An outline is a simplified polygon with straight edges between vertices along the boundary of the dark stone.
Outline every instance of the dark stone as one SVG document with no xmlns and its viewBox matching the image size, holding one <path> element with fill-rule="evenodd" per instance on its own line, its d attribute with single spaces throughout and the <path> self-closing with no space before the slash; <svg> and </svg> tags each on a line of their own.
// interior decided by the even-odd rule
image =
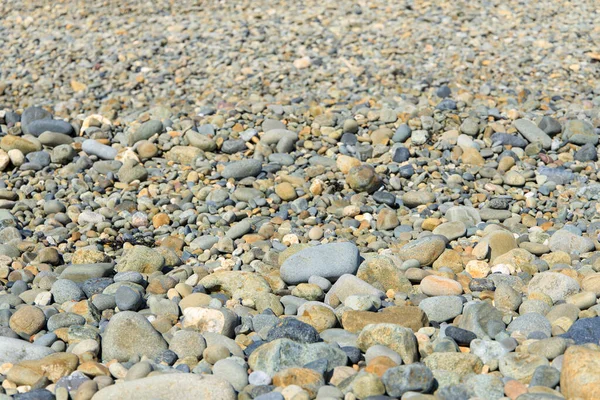
<svg viewBox="0 0 600 400">
<path fill-rule="evenodd" d="M 514 147 L 524 148 L 529 144 L 526 140 L 518 136 L 500 132 L 495 132 L 491 137 L 492 143 L 495 144 L 506 145 L 510 145 Z"/>
<path fill-rule="evenodd" d="M 535 386 L 543 386 L 551 388 L 555 388 L 559 384 L 560 380 L 560 371 L 552 366 L 539 365 L 535 370 L 530 383 L 530 387 Z"/>
<path fill-rule="evenodd" d="M 287 338 L 291 340 L 303 343 L 311 343 L 320 342 L 321 339 L 316 329 L 310 325 L 293 318 L 286 318 L 269 330 L 267 336 L 266 341 L 271 341 L 282 338 Z"/>
<path fill-rule="evenodd" d="M 171 366 L 176 362 L 178 358 L 177 354 L 174 351 L 166 349 L 168 350 L 163 351 L 160 355 L 156 357 L 155 362 L 159 363 L 163 362 Z"/>
<path fill-rule="evenodd" d="M 562 337 L 573 339 L 577 345 L 588 343 L 598 344 L 600 341 L 600 317 L 590 318 L 580 319 L 576 321 Z"/>
<path fill-rule="evenodd" d="M 345 347 L 341 347 L 341 348 L 346 354 L 348 358 L 353 364 L 357 364 L 360 361 L 361 357 L 361 352 L 358 348 L 350 346 L 343 346 Z"/>
<path fill-rule="evenodd" d="M 451 94 L 451 90 L 447 85 L 443 85 L 439 87 L 436 92 L 436 95 L 441 98 L 446 98 L 450 96 Z"/>
<path fill-rule="evenodd" d="M 232 154 L 243 151 L 247 150 L 246 143 L 244 140 L 240 139 L 235 139 L 237 140 L 228 140 L 222 143 L 221 151 L 227 154 Z"/>
<path fill-rule="evenodd" d="M 490 199 L 489 204 L 488 203 L 489 208 L 498 209 L 508 209 L 510 204 L 513 198 L 497 197 L 495 198 Z"/>
<path fill-rule="evenodd" d="M 140 292 L 131 288 L 127 286 L 120 286 L 117 290 L 115 294 L 115 300 L 118 308 L 122 311 L 136 311 L 140 309 L 143 304 L 143 298 Z"/>
<path fill-rule="evenodd" d="M 593 161 L 597 161 L 598 157 L 596 148 L 593 144 L 589 143 L 583 146 L 575 152 L 574 159 L 581 162 Z"/>
<path fill-rule="evenodd" d="M 443 100 L 436 106 L 436 109 L 443 111 L 451 110 L 455 110 L 457 109 L 457 105 L 455 101 L 447 98 Z"/>
<path fill-rule="evenodd" d="M 15 400 L 54 400 L 55 397 L 53 393 L 46 389 L 36 389 L 30 391 L 26 393 L 19 393 L 15 394 L 12 398 Z"/>
<path fill-rule="evenodd" d="M 28 124 L 27 128 L 29 133 L 37 137 L 38 136 L 46 131 L 55 132 L 72 136 L 75 134 L 74 130 L 70 123 L 61 120 L 45 119 L 39 119 Z"/>
<path fill-rule="evenodd" d="M 467 330 L 452 326 L 448 326 L 445 331 L 446 335 L 451 338 L 460 346 L 465 346 L 470 345 L 471 341 L 475 340 L 478 337 L 472 332 Z"/>
<path fill-rule="evenodd" d="M 85 294 L 86 294 L 87 298 L 91 298 L 94 294 L 98 294 L 103 292 L 103 290 L 114 282 L 112 278 L 104 277 L 97 278 L 91 278 L 87 280 L 83 283 L 81 287 Z"/>
<path fill-rule="evenodd" d="M 551 136 L 561 133 L 562 127 L 560 123 L 555 119 L 549 116 L 543 116 L 538 126 L 542 130 L 547 134 Z"/>
<path fill-rule="evenodd" d="M 410 127 L 406 124 L 401 124 L 396 130 L 392 138 L 392 141 L 396 143 L 404 143 L 411 135 L 412 131 Z"/>
<path fill-rule="evenodd" d="M 469 283 L 469 289 L 474 292 L 489 291 L 495 291 L 496 288 L 494 282 L 484 278 L 473 278 Z"/>
<path fill-rule="evenodd" d="M 435 381 L 431 370 L 422 363 L 414 363 L 414 364 L 399 366 L 388 369 L 383 375 L 382 380 L 385 386 L 388 395 L 396 397 L 400 397 L 405 393 L 409 391 L 423 393 L 429 393 L 433 391 Z"/>
<path fill-rule="evenodd" d="M 443 400 L 461 400 L 471 398 L 471 395 L 469 391 L 464 385 L 460 384 L 455 384 L 457 385 L 452 385 L 446 386 L 436 391 L 436 399 Z"/>
<path fill-rule="evenodd" d="M 400 168 L 400 174 L 403 178 L 407 178 L 407 179 L 413 176 L 415 172 L 415 171 L 412 165 L 406 165 Z"/>
<path fill-rule="evenodd" d="M 394 207 L 396 203 L 396 197 L 394 194 L 384 191 L 378 191 L 373 194 L 373 198 L 376 202 L 385 204 L 391 207 Z"/>
<path fill-rule="evenodd" d="M 28 126 L 33 122 L 39 120 L 52 120 L 52 114 L 40 107 L 29 107 L 24 110 L 21 116 L 21 124 L 22 130 L 25 135 L 30 133 Z"/>
<path fill-rule="evenodd" d="M 397 163 L 402 163 L 406 161 L 410 158 L 410 153 L 408 149 L 405 147 L 401 146 L 397 148 L 396 149 L 392 158 L 393 161 Z"/>
</svg>

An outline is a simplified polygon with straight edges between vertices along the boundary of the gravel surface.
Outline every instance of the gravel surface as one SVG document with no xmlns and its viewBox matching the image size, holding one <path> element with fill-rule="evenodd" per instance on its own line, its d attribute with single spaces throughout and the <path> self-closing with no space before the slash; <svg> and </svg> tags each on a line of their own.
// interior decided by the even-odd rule
<svg viewBox="0 0 600 400">
<path fill-rule="evenodd" d="M 38 1 L 0 3 L 0 399 L 208 399 L 273 400 L 486 399 L 539 400 L 600 398 L 600 165 L 597 160 L 600 129 L 600 16 L 596 1 L 482 1 L 320 2 L 64 1 L 51 5 Z"/>
</svg>

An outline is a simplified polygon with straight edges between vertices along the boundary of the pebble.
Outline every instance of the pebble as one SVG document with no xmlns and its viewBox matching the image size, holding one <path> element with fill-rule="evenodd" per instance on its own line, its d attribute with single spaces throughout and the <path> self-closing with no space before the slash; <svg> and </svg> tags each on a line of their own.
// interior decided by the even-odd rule
<svg viewBox="0 0 600 400">
<path fill-rule="evenodd" d="M 157 5 L 124 1 L 114 7 L 98 6 L 85 28 L 77 24 L 81 8 L 69 1 L 54 8 L 6 9 L 0 89 L 0 335 L 1 395 L 19 398 L 254 398 L 258 399 L 359 398 L 597 398 L 598 279 L 596 205 L 600 192 L 597 170 L 600 90 L 590 82 L 598 56 L 589 48 L 591 0 L 565 13 L 558 2 L 543 1 L 500 10 L 502 18 L 491 18 L 479 2 L 440 8 L 432 1 L 413 7 L 397 4 L 285 4 L 277 10 L 264 4 L 203 5 L 202 12 L 184 0 L 163 13 Z M 396 36 L 377 35 L 365 26 L 402 33 L 402 54 L 394 53 Z M 532 25 L 527 18 L 541 10 L 553 16 L 553 23 Z M 494 40 L 491 58 L 488 30 L 507 40 Z M 529 69 L 543 58 L 543 68 L 533 75 Z"/>
</svg>

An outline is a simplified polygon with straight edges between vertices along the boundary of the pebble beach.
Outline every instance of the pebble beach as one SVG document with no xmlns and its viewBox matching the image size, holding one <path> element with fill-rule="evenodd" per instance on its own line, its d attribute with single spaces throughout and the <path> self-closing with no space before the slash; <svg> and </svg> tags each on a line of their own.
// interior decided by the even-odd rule
<svg viewBox="0 0 600 400">
<path fill-rule="evenodd" d="M 140 1 L 5 1 L 0 8 L 0 400 L 194 400 L 521 400 L 600 399 L 600 34 L 598 1 L 405 0 L 397 1 Z"/>
</svg>

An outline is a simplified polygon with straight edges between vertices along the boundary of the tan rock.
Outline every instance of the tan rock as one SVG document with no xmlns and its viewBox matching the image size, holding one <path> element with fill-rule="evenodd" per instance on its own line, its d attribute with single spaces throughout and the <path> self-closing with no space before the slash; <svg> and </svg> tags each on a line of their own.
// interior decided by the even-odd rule
<svg viewBox="0 0 600 400">
<path fill-rule="evenodd" d="M 294 188 L 291 184 L 287 182 L 283 182 L 275 186 L 275 191 L 276 193 L 282 200 L 287 201 L 291 201 L 296 199 L 297 198 L 297 194 Z"/>
<path fill-rule="evenodd" d="M 288 368 L 273 375 L 273 385 L 280 387 L 286 387 L 292 385 L 296 385 L 308 392 L 311 398 L 315 398 L 319 388 L 325 384 L 323 376 L 318 372 L 308 368 Z"/>
<path fill-rule="evenodd" d="M 420 283 L 420 287 L 422 292 L 427 295 L 431 296 L 459 295 L 463 293 L 463 289 L 459 282 L 448 278 L 434 275 L 429 275 L 422 279 Z"/>
<path fill-rule="evenodd" d="M 484 278 L 488 276 L 491 270 L 491 268 L 487 262 L 479 260 L 472 260 L 467 263 L 465 270 L 467 272 L 471 275 L 472 278 Z"/>
<path fill-rule="evenodd" d="M 430 325 L 425 313 L 419 307 L 413 306 L 394 306 L 386 308 L 381 312 L 375 312 L 348 310 L 342 314 L 342 325 L 345 330 L 355 333 L 359 332 L 366 326 L 370 324 L 382 324 L 380 323 L 394 324 L 409 328 L 416 332 L 421 328 Z"/>
<path fill-rule="evenodd" d="M 396 264 L 392 258 L 382 255 L 379 255 L 368 258 L 362 262 L 357 271 L 356 276 L 376 288 L 385 292 L 391 289 L 397 292 L 401 292 L 408 293 L 412 288 L 411 283 L 398 268 Z"/>
<path fill-rule="evenodd" d="M 298 311 L 298 319 L 314 327 L 319 332 L 335 327 L 337 323 L 337 318 L 334 312 L 330 307 L 318 302 L 308 302 L 301 306 Z"/>
<path fill-rule="evenodd" d="M 349 172 L 351 168 L 361 165 L 361 161 L 359 159 L 349 156 L 341 154 L 337 157 L 336 161 L 336 165 L 341 172 L 345 174 Z"/>
<path fill-rule="evenodd" d="M 78 357 L 71 353 L 55 353 L 38 360 L 23 361 L 11 368 L 8 375 L 8 379 L 18 384 L 27 385 L 31 385 L 44 375 L 52 382 L 56 382 L 61 378 L 70 374 L 75 371 L 79 363 Z M 36 377 L 35 381 L 30 381 Z"/>
<path fill-rule="evenodd" d="M 462 163 L 477 166 L 482 166 L 486 163 L 483 157 L 482 157 L 477 149 L 469 147 L 463 149 L 463 152 L 460 158 Z"/>
<path fill-rule="evenodd" d="M 562 264 L 571 265 L 571 259 L 570 255 L 566 252 L 562 251 L 556 251 L 551 253 L 542 255 L 541 259 L 547 262 L 550 267 L 554 266 L 556 264 Z"/>
<path fill-rule="evenodd" d="M 462 272 L 464 268 L 464 263 L 460 253 L 455 250 L 451 249 L 446 249 L 440 256 L 432 265 L 434 270 L 438 270 L 443 267 L 450 268 L 453 272 L 458 273 Z"/>
<path fill-rule="evenodd" d="M 42 310 L 34 306 L 27 305 L 19 308 L 10 318 L 9 325 L 12 330 L 18 334 L 32 335 L 44 328 L 46 321 L 45 315 Z"/>
<path fill-rule="evenodd" d="M 561 371 L 560 386 L 562 394 L 569 399 L 580 399 L 591 400 L 600 398 L 600 368 L 600 351 L 587 348 L 583 346 L 571 346 L 565 352 Z"/>
</svg>

